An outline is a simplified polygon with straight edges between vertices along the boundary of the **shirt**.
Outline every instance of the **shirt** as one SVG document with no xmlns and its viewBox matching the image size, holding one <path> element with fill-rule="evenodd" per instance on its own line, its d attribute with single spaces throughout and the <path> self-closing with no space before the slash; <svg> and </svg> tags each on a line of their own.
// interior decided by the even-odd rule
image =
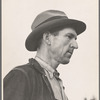
<svg viewBox="0 0 100 100">
<path fill-rule="evenodd" d="M 65 94 L 62 81 L 60 78 L 56 78 L 54 75 L 54 74 L 56 71 L 47 63 L 39 57 L 36 56 L 35 58 L 44 70 L 49 81 L 51 86 L 54 93 L 55 98 L 58 100 L 68 100 L 67 96 Z"/>
</svg>

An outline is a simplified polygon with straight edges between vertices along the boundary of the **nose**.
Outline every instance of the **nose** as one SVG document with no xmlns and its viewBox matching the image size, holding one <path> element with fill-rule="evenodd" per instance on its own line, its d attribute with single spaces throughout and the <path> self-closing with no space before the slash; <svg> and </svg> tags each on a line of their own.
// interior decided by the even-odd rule
<svg viewBox="0 0 100 100">
<path fill-rule="evenodd" d="M 73 40 L 70 45 L 71 48 L 78 49 L 78 44 L 76 40 Z"/>
</svg>

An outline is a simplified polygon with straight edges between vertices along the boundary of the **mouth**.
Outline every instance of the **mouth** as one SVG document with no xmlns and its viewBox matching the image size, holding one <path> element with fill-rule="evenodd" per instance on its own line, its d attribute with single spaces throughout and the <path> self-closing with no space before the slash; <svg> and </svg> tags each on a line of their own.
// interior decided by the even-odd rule
<svg viewBox="0 0 100 100">
<path fill-rule="evenodd" d="M 71 54 L 73 53 L 71 52 L 67 52 Z"/>
<path fill-rule="evenodd" d="M 72 56 L 73 52 L 73 50 L 69 50 L 66 52 L 66 56 L 70 58 Z"/>
<path fill-rule="evenodd" d="M 72 56 L 72 52 L 69 52 L 69 51 L 64 55 L 69 58 Z"/>
<path fill-rule="evenodd" d="M 69 52 L 72 56 L 73 52 L 74 51 L 68 51 L 68 54 Z"/>
</svg>

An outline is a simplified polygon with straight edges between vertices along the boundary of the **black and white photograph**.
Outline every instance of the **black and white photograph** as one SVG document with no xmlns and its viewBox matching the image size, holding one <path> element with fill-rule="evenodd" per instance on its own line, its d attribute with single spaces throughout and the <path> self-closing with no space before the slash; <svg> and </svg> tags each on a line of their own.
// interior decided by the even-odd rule
<svg viewBox="0 0 100 100">
<path fill-rule="evenodd" d="M 99 0 L 2 0 L 2 100 L 99 100 L 99 6 Z"/>
</svg>

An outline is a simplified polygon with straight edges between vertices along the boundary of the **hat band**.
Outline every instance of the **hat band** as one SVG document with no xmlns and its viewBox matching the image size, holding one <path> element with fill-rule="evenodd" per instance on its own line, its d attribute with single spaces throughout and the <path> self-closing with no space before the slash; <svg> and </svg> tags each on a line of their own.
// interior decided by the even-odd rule
<svg viewBox="0 0 100 100">
<path fill-rule="evenodd" d="M 64 18 L 68 19 L 68 17 L 66 16 L 54 16 L 56 17 L 52 17 L 46 20 L 35 27 L 36 28 L 42 24 L 52 20 L 59 19 L 63 19 Z"/>
</svg>

